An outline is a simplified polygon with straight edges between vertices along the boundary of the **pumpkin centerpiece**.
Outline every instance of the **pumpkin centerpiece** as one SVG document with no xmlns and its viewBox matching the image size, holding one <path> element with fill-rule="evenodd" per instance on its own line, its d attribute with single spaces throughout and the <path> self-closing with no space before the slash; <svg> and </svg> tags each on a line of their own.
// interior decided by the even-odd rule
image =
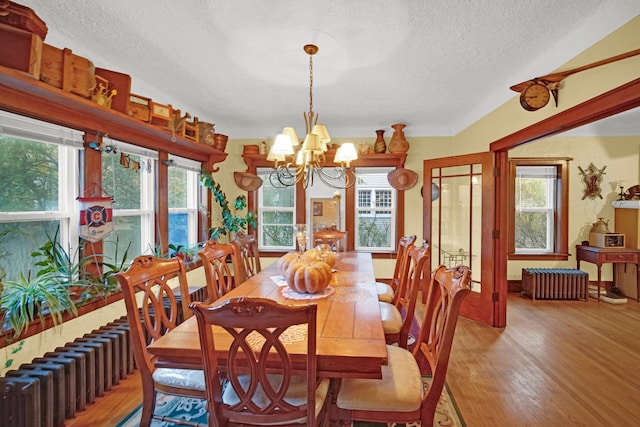
<svg viewBox="0 0 640 427">
<path fill-rule="evenodd" d="M 331 268 L 326 262 L 322 261 L 317 250 L 311 249 L 302 254 L 296 253 L 288 253 L 278 260 L 278 266 L 280 271 L 291 290 L 300 293 L 318 293 L 323 291 L 329 284 L 331 280 Z"/>
</svg>

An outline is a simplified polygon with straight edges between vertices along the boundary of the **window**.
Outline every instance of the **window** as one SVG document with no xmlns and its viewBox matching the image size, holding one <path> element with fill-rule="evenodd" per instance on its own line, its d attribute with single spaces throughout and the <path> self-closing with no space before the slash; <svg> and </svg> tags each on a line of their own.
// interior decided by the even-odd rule
<svg viewBox="0 0 640 427">
<path fill-rule="evenodd" d="M 397 191 L 388 183 L 387 174 L 394 168 L 356 168 L 356 172 L 355 237 L 355 249 L 377 252 L 395 251 L 396 233 L 395 221 L 397 205 Z"/>
<path fill-rule="evenodd" d="M 550 257 L 557 259 L 566 259 L 568 250 L 567 223 L 568 165 L 568 159 L 543 159 L 511 159 L 511 211 L 510 259 L 542 259 Z"/>
<path fill-rule="evenodd" d="M 104 140 L 103 144 L 114 146 L 116 150 L 102 152 L 102 188 L 103 194 L 111 195 L 114 199 L 113 212 L 113 232 L 104 239 L 103 252 L 107 258 L 119 263 L 126 252 L 128 261 L 145 252 L 150 252 L 155 245 L 154 230 L 154 208 L 155 192 L 153 168 L 157 156 L 155 152 L 151 152 L 122 142 L 115 143 Z"/>
<path fill-rule="evenodd" d="M 187 246 L 192 246 L 196 244 L 198 239 L 198 206 L 200 197 L 199 174 L 199 164 L 191 160 L 170 156 L 175 165 L 168 169 L 168 203 L 169 207 L 168 228 L 168 244 Z"/>
<path fill-rule="evenodd" d="M 269 175 L 273 169 L 269 168 L 257 168 L 257 175 L 264 181 L 258 192 L 258 242 L 260 250 L 286 251 L 295 249 L 295 245 L 293 237 L 293 226 L 295 223 L 295 215 L 296 211 L 295 200 L 295 186 L 281 188 L 275 187 L 270 183 Z"/>
<path fill-rule="evenodd" d="M 76 253 L 78 238 L 78 215 L 76 201 L 79 175 L 78 166 L 79 149 L 82 145 L 82 134 L 72 130 L 4 112 L 0 112 L 0 206 L 0 280 L 17 280 L 20 273 L 36 275 L 37 271 L 31 271 L 34 263 L 31 254 L 57 233 L 60 244 L 72 253 Z"/>
</svg>

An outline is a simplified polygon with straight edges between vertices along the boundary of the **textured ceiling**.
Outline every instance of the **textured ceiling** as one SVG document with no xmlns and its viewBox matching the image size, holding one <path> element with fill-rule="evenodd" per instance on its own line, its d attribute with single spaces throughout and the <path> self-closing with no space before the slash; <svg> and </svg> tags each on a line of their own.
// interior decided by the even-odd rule
<svg viewBox="0 0 640 427">
<path fill-rule="evenodd" d="M 309 109 L 309 67 L 303 46 L 309 42 L 320 46 L 314 58 L 313 106 L 321 122 L 326 123 L 334 138 L 374 135 L 375 129 L 388 129 L 392 123 L 407 123 L 406 136 L 454 135 L 515 95 L 508 86 L 552 71 L 640 13 L 639 0 L 442 0 L 420 1 L 360 0 L 183 0 L 119 0 L 99 1 L 77 0 L 17 0 L 30 8 L 48 24 L 49 32 L 45 42 L 58 47 L 67 47 L 99 66 L 132 75 L 132 91 L 216 124 L 216 132 L 235 138 L 272 138 L 286 124 L 304 133 L 303 113 Z"/>
</svg>

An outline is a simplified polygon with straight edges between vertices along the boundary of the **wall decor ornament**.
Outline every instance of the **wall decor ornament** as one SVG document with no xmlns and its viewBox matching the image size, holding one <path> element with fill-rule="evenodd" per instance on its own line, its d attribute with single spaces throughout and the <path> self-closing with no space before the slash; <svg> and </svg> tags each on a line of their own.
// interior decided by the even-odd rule
<svg viewBox="0 0 640 427">
<path fill-rule="evenodd" d="M 585 169 L 579 166 L 578 167 L 582 176 L 582 180 L 585 186 L 583 195 L 582 200 L 586 198 L 594 199 L 598 198 L 602 199 L 603 198 L 601 194 L 602 190 L 600 186 L 602 182 L 603 176 L 605 173 L 606 166 L 602 167 L 602 169 L 598 169 L 593 163 L 589 163 L 591 164 Z"/>
<path fill-rule="evenodd" d="M 388 151 L 391 153 L 406 153 L 409 149 L 409 144 L 405 137 L 403 129 L 407 126 L 404 124 L 395 124 L 391 126 L 394 130 L 390 141 L 388 147 Z"/>
<path fill-rule="evenodd" d="M 387 146 L 386 148 L 386 143 L 384 139 L 384 134 L 385 130 L 381 129 L 375 131 L 377 135 L 376 142 L 375 140 L 374 147 L 374 152 L 377 154 L 385 153 Z"/>
</svg>

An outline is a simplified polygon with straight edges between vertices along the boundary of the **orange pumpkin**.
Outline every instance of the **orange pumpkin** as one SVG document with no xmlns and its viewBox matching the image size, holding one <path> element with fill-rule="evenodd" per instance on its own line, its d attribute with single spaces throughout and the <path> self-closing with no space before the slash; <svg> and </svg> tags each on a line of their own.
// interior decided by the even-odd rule
<svg viewBox="0 0 640 427">
<path fill-rule="evenodd" d="M 294 291 L 301 293 L 317 293 L 322 291 L 328 286 L 331 279 L 331 267 L 326 263 L 322 261 L 312 260 L 306 260 L 302 257 L 295 258 L 290 256 L 280 264 L 281 272 L 290 288 Z"/>
</svg>

